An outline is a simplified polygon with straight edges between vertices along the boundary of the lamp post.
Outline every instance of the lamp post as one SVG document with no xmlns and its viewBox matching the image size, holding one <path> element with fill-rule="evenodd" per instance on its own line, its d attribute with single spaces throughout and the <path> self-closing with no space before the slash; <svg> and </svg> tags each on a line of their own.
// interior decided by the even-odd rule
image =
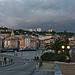
<svg viewBox="0 0 75 75">
<path fill-rule="evenodd" d="M 67 46 L 62 46 L 62 52 L 65 52 L 65 58 L 66 56 L 65 63 L 66 61 L 70 62 L 67 60 L 70 60 L 69 52 L 70 46 L 69 45 Z"/>
</svg>

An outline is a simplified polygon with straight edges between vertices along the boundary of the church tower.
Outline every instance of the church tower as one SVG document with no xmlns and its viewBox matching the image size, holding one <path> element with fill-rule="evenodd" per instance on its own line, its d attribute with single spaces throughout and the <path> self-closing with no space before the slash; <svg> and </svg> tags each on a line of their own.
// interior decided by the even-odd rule
<svg viewBox="0 0 75 75">
<path fill-rule="evenodd" d="M 11 37 L 13 37 L 13 39 L 15 35 L 14 34 L 14 29 L 12 27 Z"/>
</svg>

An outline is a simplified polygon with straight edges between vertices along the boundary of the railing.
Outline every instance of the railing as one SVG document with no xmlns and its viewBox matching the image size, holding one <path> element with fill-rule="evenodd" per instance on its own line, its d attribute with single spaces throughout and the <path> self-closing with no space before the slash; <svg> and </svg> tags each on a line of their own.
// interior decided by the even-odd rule
<svg viewBox="0 0 75 75">
<path fill-rule="evenodd" d="M 54 63 L 55 75 L 62 75 L 62 74 L 59 69 L 59 68 L 56 63 Z"/>
</svg>

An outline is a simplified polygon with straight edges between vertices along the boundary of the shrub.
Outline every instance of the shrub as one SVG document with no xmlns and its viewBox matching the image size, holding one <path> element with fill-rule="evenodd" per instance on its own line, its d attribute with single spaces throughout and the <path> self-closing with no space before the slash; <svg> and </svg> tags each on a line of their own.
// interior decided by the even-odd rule
<svg viewBox="0 0 75 75">
<path fill-rule="evenodd" d="M 64 62 L 65 60 L 65 54 L 63 53 L 59 54 L 55 53 L 44 53 L 41 57 L 42 60 L 45 61 L 60 61 Z"/>
</svg>

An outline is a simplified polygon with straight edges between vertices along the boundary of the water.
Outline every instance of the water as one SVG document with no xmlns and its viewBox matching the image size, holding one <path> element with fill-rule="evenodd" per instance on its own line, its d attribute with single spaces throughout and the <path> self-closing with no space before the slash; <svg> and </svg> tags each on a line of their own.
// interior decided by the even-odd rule
<svg viewBox="0 0 75 75">
<path fill-rule="evenodd" d="M 17 54 L 17 56 L 26 57 L 36 57 L 36 56 L 40 57 L 42 55 L 42 51 L 41 50 L 37 51 L 29 51 L 17 52 L 9 52 L 6 54 L 11 55 Z"/>
</svg>

